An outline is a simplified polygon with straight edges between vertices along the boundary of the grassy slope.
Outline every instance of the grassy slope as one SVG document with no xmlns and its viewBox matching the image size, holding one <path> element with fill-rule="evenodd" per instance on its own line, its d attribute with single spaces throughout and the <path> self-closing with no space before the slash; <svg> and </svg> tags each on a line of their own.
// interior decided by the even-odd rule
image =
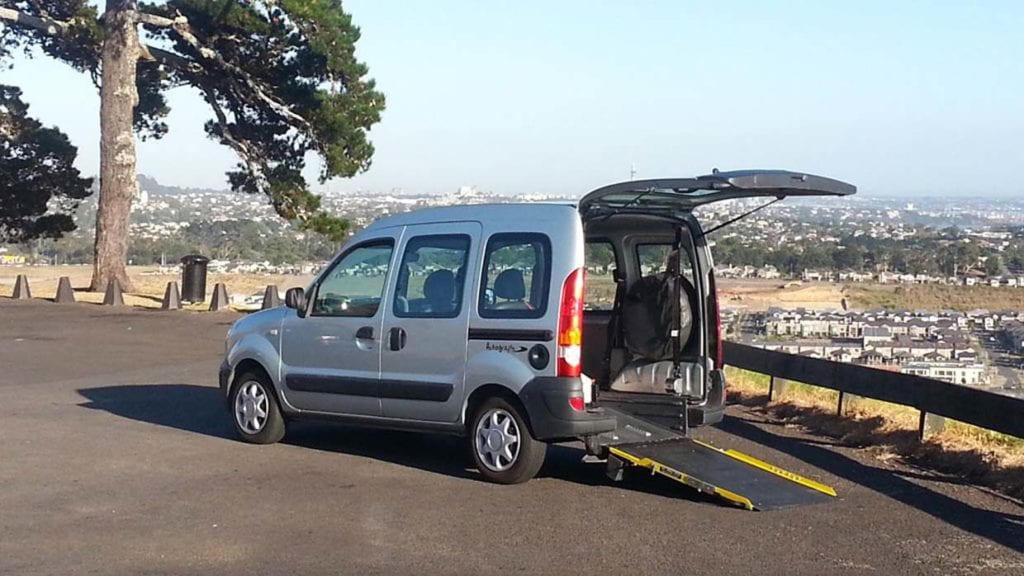
<svg viewBox="0 0 1024 576">
<path fill-rule="evenodd" d="M 762 406 L 771 415 L 784 421 L 801 425 L 812 431 L 829 435 L 848 445 L 871 447 L 881 459 L 902 458 L 914 464 L 963 477 L 972 482 L 991 487 L 1013 497 L 1024 499 L 1024 440 L 996 433 L 958 422 L 948 421 L 944 431 L 928 437 L 923 443 L 917 440 L 918 413 L 913 409 L 869 399 L 859 398 L 849 404 L 845 415 L 837 415 L 838 392 L 795 382 L 787 382 L 782 396 L 767 406 L 768 379 L 766 375 L 728 368 L 730 393 L 747 406 Z"/>
<path fill-rule="evenodd" d="M 911 285 L 895 287 L 872 285 L 850 285 L 847 290 L 852 306 L 859 308 L 872 308 L 945 310 L 968 311 L 978 309 L 986 309 L 991 311 L 1024 310 L 1024 288 L 996 288 L 988 286 Z"/>
</svg>

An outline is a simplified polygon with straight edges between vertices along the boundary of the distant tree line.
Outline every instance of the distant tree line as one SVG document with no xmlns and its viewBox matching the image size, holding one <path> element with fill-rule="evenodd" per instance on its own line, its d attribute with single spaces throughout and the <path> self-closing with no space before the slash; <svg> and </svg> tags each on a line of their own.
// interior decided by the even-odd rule
<svg viewBox="0 0 1024 576">
<path fill-rule="evenodd" d="M 136 265 L 176 264 L 183 255 L 196 253 L 219 260 L 258 262 L 267 261 L 275 265 L 296 264 L 330 259 L 341 245 L 318 234 L 296 234 L 264 223 L 242 220 L 213 222 L 203 221 L 191 223 L 175 235 L 158 239 L 135 237 L 131 239 L 128 250 L 128 261 Z M 93 252 L 92 239 L 83 234 L 73 234 L 59 240 L 38 242 L 32 247 L 37 258 L 63 264 L 92 264 Z"/>
<path fill-rule="evenodd" d="M 939 231 L 925 231 L 904 239 L 882 239 L 864 235 L 843 237 L 838 244 L 826 244 L 817 239 L 805 239 L 776 247 L 752 243 L 738 236 L 732 236 L 717 240 L 713 252 L 716 262 L 723 265 L 761 267 L 767 265 L 775 266 L 783 274 L 796 275 L 807 269 L 830 271 L 887 272 L 956 276 L 973 269 L 993 276 L 1008 273 L 1021 273 L 1024 269 L 1024 235 L 1018 230 L 1009 246 L 1002 251 L 983 247 L 975 240 L 969 240 L 962 231 L 952 228 Z"/>
</svg>

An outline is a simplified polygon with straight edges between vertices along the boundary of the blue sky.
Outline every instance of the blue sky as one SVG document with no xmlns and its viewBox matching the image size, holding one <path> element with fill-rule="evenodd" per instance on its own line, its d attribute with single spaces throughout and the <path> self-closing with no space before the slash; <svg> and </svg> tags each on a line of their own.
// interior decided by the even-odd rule
<svg viewBox="0 0 1024 576">
<path fill-rule="evenodd" d="M 442 192 L 466 183 L 502 193 L 581 193 L 608 182 L 627 179 L 633 163 L 639 177 L 686 176 L 721 169 L 756 167 L 804 170 L 849 180 L 871 195 L 1024 193 L 1013 171 L 1024 163 L 1024 2 L 654 1 L 623 2 L 518 0 L 508 2 L 351 0 L 344 3 L 364 35 L 356 50 L 389 100 L 383 119 L 370 133 L 377 149 L 372 169 L 354 179 L 331 181 L 319 190 L 341 191 L 358 189 Z M 65 130 L 80 149 L 79 166 L 89 175 L 98 172 L 98 98 L 88 78 L 41 56 L 33 60 L 15 59 L 15 69 L 0 71 L 0 82 L 22 86 L 34 115 Z M 172 92 L 171 133 L 163 140 L 139 145 L 139 169 L 170 185 L 222 187 L 234 155 L 205 137 L 201 125 L 211 115 L 195 95 L 185 88 Z M 1006 181 L 991 175 L 1009 171 Z"/>
</svg>

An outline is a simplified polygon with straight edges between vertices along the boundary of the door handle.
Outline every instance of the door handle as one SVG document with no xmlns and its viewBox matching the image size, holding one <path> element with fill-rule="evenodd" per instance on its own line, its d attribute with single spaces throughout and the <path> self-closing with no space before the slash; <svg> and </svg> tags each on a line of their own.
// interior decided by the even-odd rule
<svg viewBox="0 0 1024 576">
<path fill-rule="evenodd" d="M 393 327 L 389 333 L 389 346 L 392 351 L 398 351 L 404 348 L 406 344 L 406 337 L 407 335 L 405 330 L 399 327 Z"/>
<path fill-rule="evenodd" d="M 365 326 L 358 329 L 355 335 L 356 339 L 361 339 L 374 340 L 374 332 L 373 327 Z"/>
</svg>

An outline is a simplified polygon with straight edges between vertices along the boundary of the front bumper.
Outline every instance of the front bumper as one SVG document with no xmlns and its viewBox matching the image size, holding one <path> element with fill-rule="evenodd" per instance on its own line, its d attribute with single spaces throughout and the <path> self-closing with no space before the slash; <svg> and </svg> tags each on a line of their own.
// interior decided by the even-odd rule
<svg viewBox="0 0 1024 576">
<path fill-rule="evenodd" d="M 579 378 L 559 377 L 537 377 L 527 383 L 519 393 L 520 400 L 525 408 L 534 437 L 539 440 L 548 441 L 568 440 L 592 435 L 613 430 L 616 426 L 616 419 L 606 414 L 598 408 L 578 412 L 569 405 L 569 397 L 583 397 L 583 384 Z"/>
<path fill-rule="evenodd" d="M 225 359 L 219 367 L 219 383 L 220 389 L 224 397 L 226 398 L 229 392 L 229 388 L 233 369 Z"/>
</svg>

